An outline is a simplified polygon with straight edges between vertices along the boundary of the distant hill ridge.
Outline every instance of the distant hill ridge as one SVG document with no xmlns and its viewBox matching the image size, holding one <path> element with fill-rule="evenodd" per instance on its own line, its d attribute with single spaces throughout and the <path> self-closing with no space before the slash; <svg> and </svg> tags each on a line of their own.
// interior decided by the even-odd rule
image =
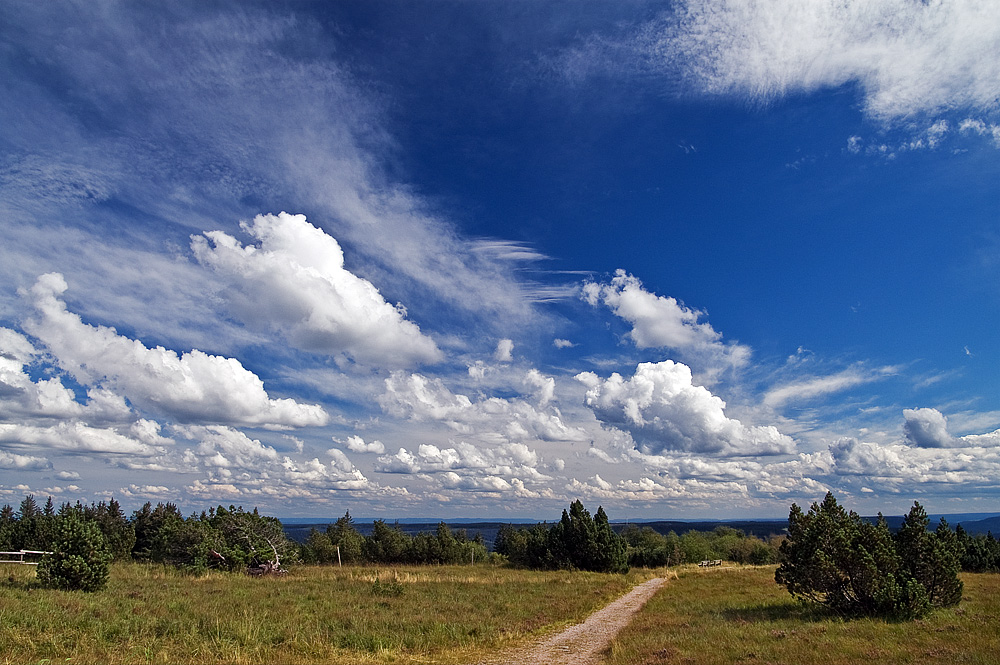
<svg viewBox="0 0 1000 665">
<path fill-rule="evenodd" d="M 672 531 L 679 534 L 689 531 L 712 531 L 719 527 L 727 527 L 764 539 L 772 535 L 783 534 L 787 526 L 787 519 L 766 519 L 762 520 L 664 520 L 612 521 L 612 528 L 619 532 L 631 524 L 640 528 L 649 527 L 662 534 L 666 534 Z M 439 523 L 444 522 L 454 531 L 465 530 L 469 538 L 480 533 L 491 550 L 497 533 L 502 526 L 509 524 L 527 526 L 543 522 L 524 519 L 504 520 L 484 520 L 408 518 L 399 520 L 384 520 L 391 524 L 397 524 L 402 531 L 411 536 L 424 532 L 433 532 Z M 948 515 L 930 515 L 930 527 L 934 528 L 943 516 L 952 528 L 959 524 L 971 535 L 990 532 L 1000 536 L 1000 513 L 967 513 Z M 323 532 L 336 519 L 308 518 L 290 518 L 282 521 L 286 535 L 293 540 L 304 542 L 313 527 Z M 354 519 L 354 526 L 363 536 L 371 533 L 374 519 Z M 903 515 L 885 517 L 890 528 L 896 531 L 902 523 Z M 868 515 L 869 520 L 874 521 L 877 517 Z"/>
</svg>

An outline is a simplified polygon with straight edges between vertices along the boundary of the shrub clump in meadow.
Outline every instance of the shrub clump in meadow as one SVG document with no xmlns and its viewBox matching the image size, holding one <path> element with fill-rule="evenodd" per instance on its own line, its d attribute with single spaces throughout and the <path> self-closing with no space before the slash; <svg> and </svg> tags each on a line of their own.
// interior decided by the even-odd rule
<svg viewBox="0 0 1000 665">
<path fill-rule="evenodd" d="M 789 518 L 788 537 L 779 549 L 782 559 L 774 578 L 794 596 L 825 605 L 842 614 L 907 619 L 923 616 L 933 607 L 955 606 L 961 599 L 963 586 L 957 575 L 961 567 L 962 545 L 944 520 L 934 532 L 927 531 L 929 519 L 920 504 L 915 502 L 899 531 L 893 536 L 881 514 L 875 524 L 840 506 L 829 492 L 821 504 L 813 504 L 806 514 L 793 503 Z"/>
<path fill-rule="evenodd" d="M 397 597 L 402 595 L 404 591 L 403 584 L 397 579 L 385 582 L 381 582 L 377 575 L 371 587 L 372 594 L 376 596 L 391 597 Z"/>
<path fill-rule="evenodd" d="M 70 513 L 60 520 L 57 538 L 53 546 L 53 553 L 44 556 L 38 566 L 37 577 L 42 586 L 47 588 L 93 592 L 104 588 L 107 583 L 112 555 L 108 549 L 103 534 L 96 524 L 81 519 L 74 513 Z"/>
</svg>

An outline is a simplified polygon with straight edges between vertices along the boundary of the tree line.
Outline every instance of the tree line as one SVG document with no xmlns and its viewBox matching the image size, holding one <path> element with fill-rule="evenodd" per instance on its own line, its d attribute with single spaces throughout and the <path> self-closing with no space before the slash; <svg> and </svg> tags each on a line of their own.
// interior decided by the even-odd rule
<svg viewBox="0 0 1000 665">
<path fill-rule="evenodd" d="M 375 520 L 370 534 L 363 536 L 356 529 L 349 512 L 322 531 L 313 528 L 300 548 L 300 555 L 303 563 L 320 564 L 450 564 L 486 562 L 490 555 L 481 534 L 476 534 L 471 540 L 464 529 L 452 531 L 446 523 L 439 523 L 434 533 L 424 532 L 411 536 L 403 532 L 396 524 L 390 525 L 383 520 Z"/>
<path fill-rule="evenodd" d="M 973 536 L 967 533 L 959 523 L 955 530 L 958 541 L 963 550 L 961 563 L 963 571 L 972 572 L 1000 572 L 1000 542 L 990 532 Z"/>
<path fill-rule="evenodd" d="M 626 571 L 630 567 L 654 567 L 721 558 L 742 563 L 764 564 L 774 561 L 775 545 L 723 526 L 710 533 L 692 531 L 679 536 L 673 532 L 663 536 L 649 527 L 628 526 L 620 535 L 613 530 L 602 506 L 592 516 L 580 501 L 574 501 L 558 522 L 522 528 L 506 525 L 499 530 L 492 553 L 479 533 L 470 538 L 464 530 L 453 530 L 442 522 L 435 531 L 409 536 L 396 525 L 376 519 L 368 536 L 359 533 L 349 512 L 322 531 L 313 528 L 301 545 L 285 537 L 280 520 L 238 507 L 218 507 L 185 517 L 174 503 L 146 504 L 128 516 L 114 498 L 106 502 L 55 505 L 50 497 L 43 507 L 29 494 L 16 512 L 9 504 L 0 509 L 0 549 L 7 551 L 23 549 L 50 550 L 57 537 L 60 522 L 71 516 L 97 526 L 111 560 L 134 560 L 167 564 L 196 571 L 206 569 L 238 570 L 268 562 L 300 562 L 312 564 L 447 564 L 507 561 L 516 566 L 543 569 L 568 568 L 608 572 Z"/>
<path fill-rule="evenodd" d="M 502 526 L 490 553 L 480 533 L 470 538 L 464 530 L 453 531 L 442 522 L 435 531 L 409 536 L 397 526 L 377 519 L 369 535 L 359 534 L 349 512 L 322 531 L 313 529 L 301 545 L 287 538 L 279 520 L 241 507 L 221 506 L 185 517 L 174 503 L 146 504 L 128 516 L 115 499 L 88 504 L 55 504 L 50 496 L 42 506 L 29 494 L 15 511 L 9 504 L 0 508 L 0 550 L 52 550 L 62 522 L 71 519 L 95 525 L 109 559 L 157 562 L 195 570 L 208 569 L 241 570 L 268 562 L 285 562 L 361 564 L 445 564 L 502 561 L 521 567 L 545 569 L 567 568 L 612 572 L 624 571 L 631 567 L 660 567 L 717 559 L 756 565 L 784 562 L 801 553 L 777 534 L 766 541 L 726 526 L 717 527 L 714 531 L 661 534 L 649 527 L 630 525 L 616 534 L 602 506 L 592 516 L 578 499 L 571 504 L 558 522 L 521 527 Z M 789 522 L 789 534 L 794 542 L 811 529 L 833 528 L 840 538 L 896 543 L 899 539 L 883 527 L 837 508 L 831 494 L 832 506 L 826 501 L 806 515 L 794 505 Z M 1000 543 L 992 534 L 971 536 L 960 525 L 955 531 L 939 525 L 942 539 L 953 536 L 960 569 L 970 572 L 1000 571 Z M 908 516 L 909 525 L 920 516 Z"/>
<path fill-rule="evenodd" d="M 626 571 L 631 567 L 650 567 L 673 566 L 710 560 L 722 560 L 753 565 L 764 565 L 777 562 L 778 550 L 781 537 L 776 535 L 766 541 L 733 528 L 720 526 L 710 532 L 691 530 L 679 536 L 672 531 L 664 535 L 647 526 L 628 525 L 618 534 L 614 533 L 602 506 L 592 518 L 580 501 L 575 501 L 556 524 L 541 523 L 525 527 L 505 525 L 499 530 L 494 547 L 496 552 L 504 556 L 514 565 L 527 568 L 544 569 L 573 568 L 606 572 Z"/>
<path fill-rule="evenodd" d="M 96 526 L 101 548 L 111 560 L 131 560 L 166 564 L 194 571 L 213 569 L 236 571 L 268 563 L 355 564 L 448 564 L 485 562 L 491 555 L 481 535 L 469 538 L 464 530 L 453 531 L 444 523 L 439 524 L 435 532 L 411 536 L 382 520 L 376 520 L 369 536 L 360 535 L 349 512 L 323 531 L 313 529 L 302 545 L 286 537 L 281 522 L 276 518 L 233 506 L 220 506 L 185 517 L 174 503 L 145 504 L 128 516 L 115 499 L 88 504 L 66 502 L 56 508 L 51 498 L 41 507 L 32 495 L 27 495 L 16 512 L 9 504 L 0 509 L 0 551 L 31 550 L 50 551 L 60 539 L 62 523 L 72 520 Z"/>
<path fill-rule="evenodd" d="M 194 569 L 218 568 L 228 570 L 239 570 L 269 562 L 280 565 L 282 558 L 297 559 L 297 546 L 286 538 L 280 520 L 238 507 L 219 507 L 185 517 L 174 503 L 146 504 L 128 516 L 115 499 L 88 504 L 63 502 L 57 509 L 50 497 L 44 506 L 39 506 L 32 495 L 27 495 L 16 512 L 9 504 L 0 509 L 0 551 L 28 550 L 51 551 L 61 543 L 66 524 L 82 523 L 95 527 L 93 547 L 105 553 L 110 560 L 131 560 L 155 562 Z"/>
<path fill-rule="evenodd" d="M 776 534 L 765 540 L 727 526 L 719 526 L 711 531 L 690 530 L 680 535 L 673 531 L 664 535 L 647 526 L 629 525 L 620 533 L 628 545 L 629 565 L 636 567 L 650 567 L 673 566 L 710 560 L 721 560 L 750 565 L 766 565 L 778 562 L 778 549 L 783 537 Z"/>
</svg>

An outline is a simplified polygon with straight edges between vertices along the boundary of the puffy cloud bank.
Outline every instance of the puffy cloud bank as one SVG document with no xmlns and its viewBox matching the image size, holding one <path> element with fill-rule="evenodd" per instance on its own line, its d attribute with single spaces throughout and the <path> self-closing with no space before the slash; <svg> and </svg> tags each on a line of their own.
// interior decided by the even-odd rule
<svg viewBox="0 0 1000 665">
<path fill-rule="evenodd" d="M 395 372 L 385 381 L 385 392 L 378 398 L 383 410 L 393 416 L 419 421 L 438 421 L 446 424 L 456 432 L 488 438 L 497 442 L 536 439 L 551 441 L 581 441 L 584 437 L 583 431 L 564 424 L 560 412 L 550 404 L 555 381 L 530 370 L 525 381 L 536 388 L 539 404 L 538 408 L 523 399 L 481 398 L 474 401 L 465 395 L 453 393 L 440 378 L 429 378 L 417 373 Z"/>
<path fill-rule="evenodd" d="M 691 370 L 685 365 L 668 360 L 657 363 L 640 363 L 632 378 L 627 380 L 616 372 L 604 381 L 592 372 L 579 373 L 576 378 L 587 387 L 585 402 L 601 421 L 629 432 L 646 454 L 658 454 L 667 451 L 678 451 L 730 455 L 758 455 L 787 453 L 793 450 L 793 441 L 772 426 L 748 426 L 725 415 L 725 402 L 705 388 L 693 384 Z"/>
<path fill-rule="evenodd" d="M 44 470 L 52 467 L 51 462 L 41 457 L 16 454 L 0 450 L 0 469 L 21 470 Z"/>
<path fill-rule="evenodd" d="M 88 400 L 85 404 L 78 401 L 74 392 L 65 386 L 59 376 L 35 380 L 27 373 L 27 366 L 43 355 L 21 334 L 7 328 L 0 328 L 0 414 L 0 418 L 43 419 L 61 419 L 86 418 L 89 422 L 100 421 L 116 421 L 129 418 L 131 411 L 123 397 L 103 388 L 91 388 L 87 393 Z"/>
<path fill-rule="evenodd" d="M 386 302 L 375 286 L 345 269 L 343 251 L 336 240 L 308 222 L 304 215 L 291 215 L 283 212 L 277 215 L 258 215 L 251 224 L 243 223 L 242 228 L 260 243 L 246 246 L 224 232 L 214 231 L 192 237 L 192 250 L 199 261 L 225 275 L 232 285 L 228 300 L 236 314 L 249 323 L 280 329 L 294 345 L 305 350 L 333 354 L 343 353 L 359 362 L 385 364 L 396 367 L 439 361 L 443 356 L 432 339 L 422 334 L 418 326 L 405 318 L 405 309 Z"/>
<path fill-rule="evenodd" d="M 236 359 L 210 355 L 196 349 L 180 355 L 162 347 L 148 348 L 138 341 L 118 335 L 114 328 L 84 324 L 79 315 L 69 312 L 60 297 L 68 288 L 64 278 L 59 273 L 50 273 L 40 277 L 30 291 L 40 318 L 27 324 L 28 331 L 42 341 L 61 366 L 78 381 L 85 384 L 107 384 L 138 406 L 162 413 L 182 421 L 210 422 L 275 427 L 297 427 L 326 424 L 328 416 L 320 406 L 300 403 L 291 399 L 270 399 L 261 379 L 247 369 Z"/>
<path fill-rule="evenodd" d="M 14 424 L 0 424 L 0 443 L 21 445 L 34 450 L 45 448 L 73 453 L 105 453 L 126 455 L 151 456 L 157 451 L 132 433 L 124 434 L 112 428 L 95 428 L 79 422 L 63 423 L 49 427 Z"/>
<path fill-rule="evenodd" d="M 328 451 L 332 462 L 324 463 L 318 458 L 296 460 L 278 453 L 276 449 L 248 436 L 241 431 L 225 426 L 179 426 L 174 428 L 176 434 L 198 443 L 184 455 L 189 467 L 199 467 L 208 474 L 204 481 L 198 479 L 189 489 L 193 494 L 211 496 L 211 491 L 221 491 L 233 495 L 269 495 L 275 497 L 292 497 L 314 500 L 326 493 L 337 491 L 379 490 L 352 463 L 343 452 L 335 449 Z"/>
<path fill-rule="evenodd" d="M 402 447 L 394 454 L 388 454 L 378 458 L 377 470 L 384 473 L 415 475 L 420 475 L 431 482 L 436 491 L 446 493 L 457 490 L 476 492 L 503 493 L 513 496 L 535 498 L 545 495 L 553 478 L 540 472 L 537 468 L 541 461 L 536 451 L 521 443 L 512 443 L 480 448 L 466 442 L 459 442 L 445 449 L 431 444 L 420 444 L 414 452 Z M 538 488 L 533 490 L 528 488 L 529 484 Z"/>
<path fill-rule="evenodd" d="M 919 448 L 988 448 L 1000 446 L 1000 430 L 981 434 L 973 434 L 957 437 L 949 433 L 947 417 L 935 408 L 918 408 L 916 409 L 906 409 L 902 412 L 904 417 L 903 432 L 906 444 Z"/>
</svg>

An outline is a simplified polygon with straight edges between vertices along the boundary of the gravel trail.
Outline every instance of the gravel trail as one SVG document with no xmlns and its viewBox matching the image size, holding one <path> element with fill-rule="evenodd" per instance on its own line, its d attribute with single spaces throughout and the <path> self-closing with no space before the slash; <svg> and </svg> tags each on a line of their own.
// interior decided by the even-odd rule
<svg viewBox="0 0 1000 665">
<path fill-rule="evenodd" d="M 636 586 L 628 593 L 591 615 L 582 623 L 571 626 L 565 630 L 528 647 L 499 655 L 479 665 L 598 665 L 601 661 L 601 654 L 618 632 L 626 626 L 634 615 L 664 583 L 664 578 L 655 578 Z"/>
</svg>

